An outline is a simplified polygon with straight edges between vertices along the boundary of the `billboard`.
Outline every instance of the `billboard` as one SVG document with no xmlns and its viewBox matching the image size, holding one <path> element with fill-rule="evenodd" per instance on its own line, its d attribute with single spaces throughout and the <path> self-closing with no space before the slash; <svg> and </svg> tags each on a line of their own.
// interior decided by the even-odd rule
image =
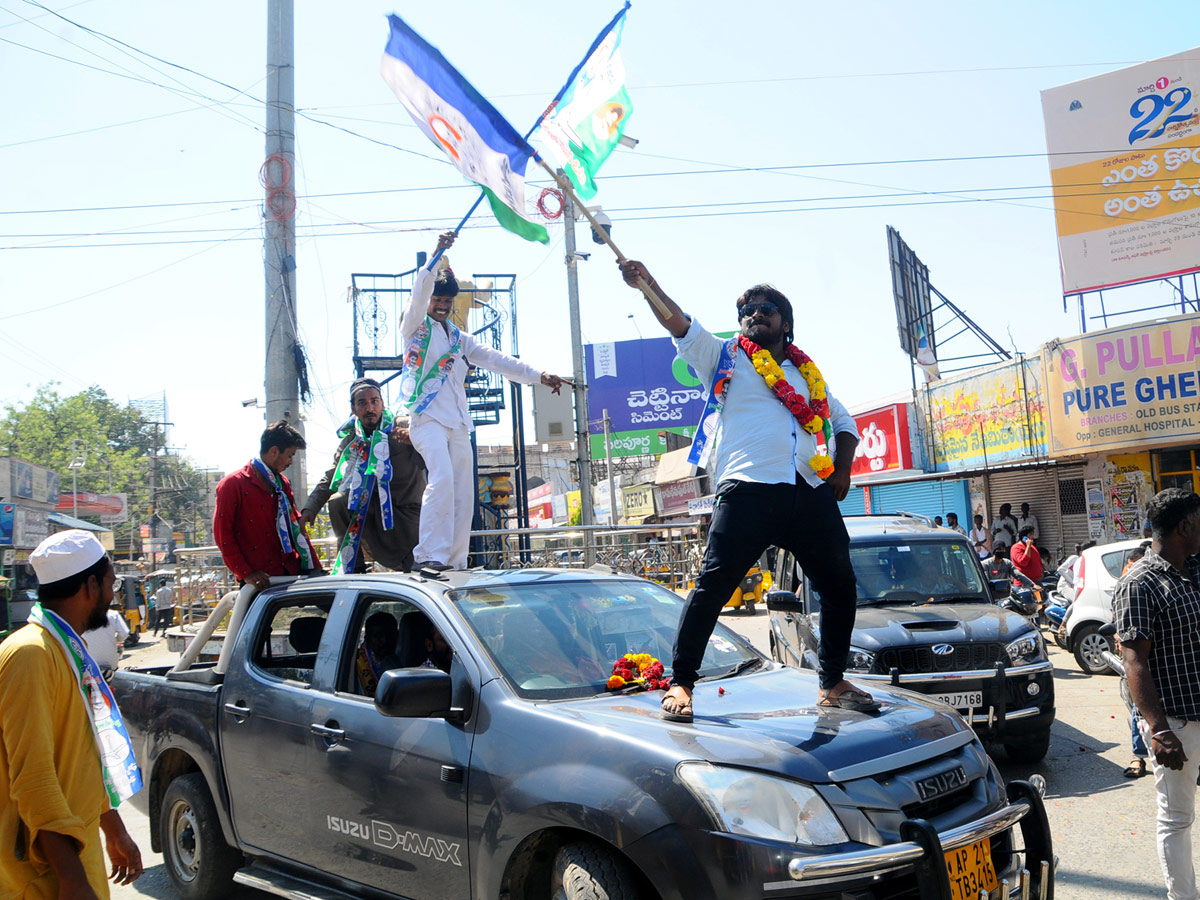
<svg viewBox="0 0 1200 900">
<path fill-rule="evenodd" d="M 926 387 L 934 471 L 964 470 L 1044 456 L 1047 452 L 1045 400 L 1041 358 L 1021 358 L 958 378 L 932 383 Z"/>
<path fill-rule="evenodd" d="M 1067 455 L 1145 444 L 1163 444 L 1200 438 L 1200 316 L 1192 315 L 1114 328 L 1048 343 L 1043 350 L 1049 412 L 1050 454 Z"/>
<path fill-rule="evenodd" d="M 925 370 L 930 379 L 938 376 L 928 267 L 923 264 L 894 228 L 887 226 L 887 235 L 898 330 L 901 348 Z"/>
<path fill-rule="evenodd" d="M 667 451 L 666 441 L 658 433 L 668 430 L 691 437 L 703 410 L 705 385 L 701 384 L 682 359 L 677 358 L 673 340 L 664 337 L 585 345 L 585 369 L 588 386 L 587 400 L 592 459 L 604 458 L 603 410 L 609 410 L 612 456 L 657 455 Z"/>
<path fill-rule="evenodd" d="M 1150 280 L 1200 269 L 1200 150 L 1195 149 L 1200 130 L 1200 48 L 1043 91 L 1042 103 L 1054 198 L 1064 295 Z"/>
</svg>

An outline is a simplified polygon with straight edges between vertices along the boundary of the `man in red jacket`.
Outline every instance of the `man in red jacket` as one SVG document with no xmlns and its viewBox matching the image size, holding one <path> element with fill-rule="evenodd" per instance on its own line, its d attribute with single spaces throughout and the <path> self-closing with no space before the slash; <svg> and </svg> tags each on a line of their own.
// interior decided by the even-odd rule
<svg viewBox="0 0 1200 900">
<path fill-rule="evenodd" d="M 1033 529 L 1030 525 L 1021 529 L 1018 541 L 1011 548 L 1010 557 L 1015 569 L 1036 583 L 1040 581 L 1044 574 L 1044 568 L 1040 553 L 1033 542 Z"/>
<path fill-rule="evenodd" d="M 269 577 L 322 572 L 321 563 L 300 521 L 291 486 L 284 474 L 297 450 L 306 447 L 304 438 L 293 426 L 282 420 L 267 427 L 260 440 L 260 454 L 241 469 L 223 478 L 217 486 L 214 522 L 214 537 L 226 565 L 241 583 L 250 583 L 261 589 L 269 585 Z"/>
</svg>

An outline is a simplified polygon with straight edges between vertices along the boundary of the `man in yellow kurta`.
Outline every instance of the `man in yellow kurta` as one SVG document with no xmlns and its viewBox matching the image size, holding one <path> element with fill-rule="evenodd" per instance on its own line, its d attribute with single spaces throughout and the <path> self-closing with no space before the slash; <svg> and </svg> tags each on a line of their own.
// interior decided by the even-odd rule
<svg viewBox="0 0 1200 900">
<path fill-rule="evenodd" d="M 30 623 L 0 644 L 0 900 L 53 900 L 107 900 L 109 892 L 100 836 L 104 832 L 114 880 L 124 885 L 141 875 L 141 855 L 110 800 L 109 784 L 98 748 L 95 712 L 90 714 L 82 692 L 87 689 L 94 707 L 104 700 L 73 658 L 70 647 L 82 648 L 77 635 L 105 619 L 114 581 L 113 566 L 98 542 L 86 532 L 72 531 L 51 536 L 30 555 L 39 580 L 39 604 Z"/>
</svg>

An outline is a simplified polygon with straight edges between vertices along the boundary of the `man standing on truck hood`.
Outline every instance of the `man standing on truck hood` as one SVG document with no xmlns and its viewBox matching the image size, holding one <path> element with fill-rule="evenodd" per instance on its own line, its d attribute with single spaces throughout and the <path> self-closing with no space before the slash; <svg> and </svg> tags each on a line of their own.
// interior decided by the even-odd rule
<svg viewBox="0 0 1200 900">
<path fill-rule="evenodd" d="M 350 395 L 352 417 L 337 431 L 341 439 L 333 463 L 310 494 L 301 515 L 301 523 L 308 526 L 327 503 L 339 547 L 334 573 L 365 571 L 359 544 L 364 539 L 373 559 L 391 569 L 407 572 L 413 567 L 413 551 L 417 543 L 422 494 L 426 485 L 425 463 L 409 441 L 409 419 L 395 417 L 384 405 L 378 380 L 363 377 L 351 382 Z"/>
<path fill-rule="evenodd" d="M 1113 612 L 1132 701 L 1142 719 L 1138 724 L 1151 752 L 1157 795 L 1157 848 L 1170 900 L 1197 900 L 1198 894 L 1194 868 L 1191 831 L 1195 816 L 1195 801 L 1200 762 L 1200 655 L 1196 652 L 1200 618 L 1200 504 L 1200 495 L 1173 487 L 1156 494 L 1146 506 L 1152 529 L 1152 547 L 1116 584 L 1113 601 Z"/>
<path fill-rule="evenodd" d="M 115 806 L 141 788 L 140 775 L 119 712 L 94 660 L 90 657 L 78 635 L 105 624 L 115 578 L 112 564 L 97 539 L 84 530 L 70 530 L 47 537 L 31 554 L 30 561 L 39 580 L 38 599 L 27 625 L 0 644 L 0 827 L 0 896 L 34 899 L 108 900 L 109 892 L 99 834 L 103 830 L 115 882 L 128 885 L 142 873 L 141 856 Z"/>
<path fill-rule="evenodd" d="M 217 485 L 213 532 L 224 562 L 241 584 L 250 583 L 261 589 L 268 586 L 270 577 L 322 572 L 320 560 L 300 520 L 290 483 L 284 474 L 297 450 L 306 446 L 303 436 L 286 421 L 280 420 L 267 427 L 260 438 L 260 454 L 239 470 L 226 476 Z"/>
<path fill-rule="evenodd" d="M 664 294 L 641 262 L 630 260 L 620 264 L 627 284 L 652 288 L 666 305 L 667 315 L 650 305 L 677 345 L 680 354 L 709 387 L 708 398 L 689 462 L 703 466 L 711 450 L 715 459 L 717 497 L 701 571 L 681 618 L 673 655 L 673 683 L 662 703 L 662 716 L 671 721 L 692 721 L 692 688 L 721 609 L 756 558 L 772 543 L 791 551 L 821 597 L 819 664 L 821 706 L 864 711 L 878 709 L 878 702 L 843 679 L 856 612 L 856 582 L 849 555 L 849 537 L 836 502 L 846 498 L 858 435 L 855 421 L 830 393 L 814 362 L 792 344 L 796 325 L 790 301 L 779 291 L 765 283 L 749 288 L 736 302 L 741 335 L 727 342 L 712 335 Z M 818 453 L 817 437 L 822 434 L 833 457 Z"/>
</svg>

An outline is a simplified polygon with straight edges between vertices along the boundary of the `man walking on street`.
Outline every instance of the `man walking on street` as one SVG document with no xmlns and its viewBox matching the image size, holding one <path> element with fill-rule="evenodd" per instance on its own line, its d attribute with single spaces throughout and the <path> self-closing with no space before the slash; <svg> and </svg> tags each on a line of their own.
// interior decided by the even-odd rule
<svg viewBox="0 0 1200 900">
<path fill-rule="evenodd" d="M 154 594 L 155 607 L 157 616 L 154 630 L 155 634 L 161 633 L 165 634 L 166 630 L 174 625 L 175 603 L 174 591 L 163 578 Z"/>
<path fill-rule="evenodd" d="M 249 583 L 260 589 L 268 587 L 270 577 L 322 572 L 321 563 L 301 523 L 290 484 L 283 472 L 288 468 L 297 450 L 306 446 L 303 436 L 286 421 L 280 420 L 267 427 L 260 438 L 260 454 L 239 470 L 226 476 L 217 485 L 213 533 L 224 562 L 241 584 Z"/>
<path fill-rule="evenodd" d="M 1140 726 L 1152 755 L 1157 797 L 1157 846 L 1170 900 L 1198 900 L 1191 831 L 1195 815 L 1197 778 L 1200 773 L 1200 611 L 1200 561 L 1194 558 L 1200 551 L 1200 495 L 1172 487 L 1157 494 L 1146 506 L 1152 530 L 1152 544 L 1146 555 L 1119 580 L 1114 595 L 1114 615 L 1132 700 L 1141 717 Z"/>
<path fill-rule="evenodd" d="M 396 419 L 384 406 L 379 383 L 372 378 L 360 378 L 351 383 L 351 417 L 338 431 L 341 441 L 334 455 L 334 463 L 309 495 L 300 518 L 303 526 L 310 525 L 327 502 L 332 524 L 340 545 L 333 573 L 366 571 L 360 550 L 360 542 L 364 539 L 373 559 L 390 569 L 407 572 L 413 567 L 413 551 L 418 541 L 421 497 L 426 485 L 425 464 L 409 440 L 408 419 Z"/>
<path fill-rule="evenodd" d="M 106 683 L 78 635 L 106 624 L 115 578 L 112 563 L 95 537 L 83 530 L 70 530 L 47 537 L 29 556 L 39 582 L 38 598 L 27 624 L 0 645 L 0 897 L 28 900 L 108 900 L 107 870 L 99 837 L 104 834 L 115 883 L 130 884 L 143 872 L 139 849 L 127 831 L 115 806 L 140 789 L 141 781 L 129 739 Z"/>
<path fill-rule="evenodd" d="M 474 336 L 459 329 L 450 319 L 459 284 L 447 264 L 435 271 L 423 267 L 415 278 L 410 301 L 401 321 L 401 339 L 407 348 L 401 382 L 402 402 L 411 412 L 410 439 L 428 467 L 428 481 L 422 500 L 419 543 L 415 550 L 416 566 L 435 570 L 464 569 L 467 565 L 471 524 L 477 496 L 471 435 L 473 427 L 467 404 L 465 381 L 469 367 L 482 367 L 519 383 L 548 385 L 557 393 L 564 381 L 557 376 L 544 373 L 477 340 Z M 440 235 L 437 250 L 452 247 L 457 234 L 449 232 Z"/>
<path fill-rule="evenodd" d="M 662 701 L 662 716 L 671 721 L 692 721 L 692 692 L 719 613 L 750 566 L 772 544 L 791 551 L 821 597 L 819 663 L 820 705 L 862 711 L 878 709 L 878 702 L 843 679 L 856 611 L 856 582 L 849 555 L 849 537 L 836 502 L 847 496 L 857 437 L 855 421 L 829 392 L 814 362 L 793 345 L 795 322 L 791 305 L 782 293 L 766 284 L 752 287 L 736 300 L 741 336 L 726 342 L 712 335 L 663 293 L 642 263 L 630 260 L 620 265 L 627 284 L 652 288 L 669 311 L 665 314 L 651 306 L 683 357 L 710 389 L 689 462 L 703 466 L 712 452 L 718 488 L 714 514 L 696 587 L 685 605 L 673 651 L 672 686 Z M 822 434 L 833 457 L 819 452 L 817 438 Z"/>
<path fill-rule="evenodd" d="M 992 546 L 991 534 L 985 526 L 982 515 L 976 514 L 973 518 L 974 525 L 968 536 L 973 548 L 981 560 L 986 559 L 991 556 Z"/>
</svg>

